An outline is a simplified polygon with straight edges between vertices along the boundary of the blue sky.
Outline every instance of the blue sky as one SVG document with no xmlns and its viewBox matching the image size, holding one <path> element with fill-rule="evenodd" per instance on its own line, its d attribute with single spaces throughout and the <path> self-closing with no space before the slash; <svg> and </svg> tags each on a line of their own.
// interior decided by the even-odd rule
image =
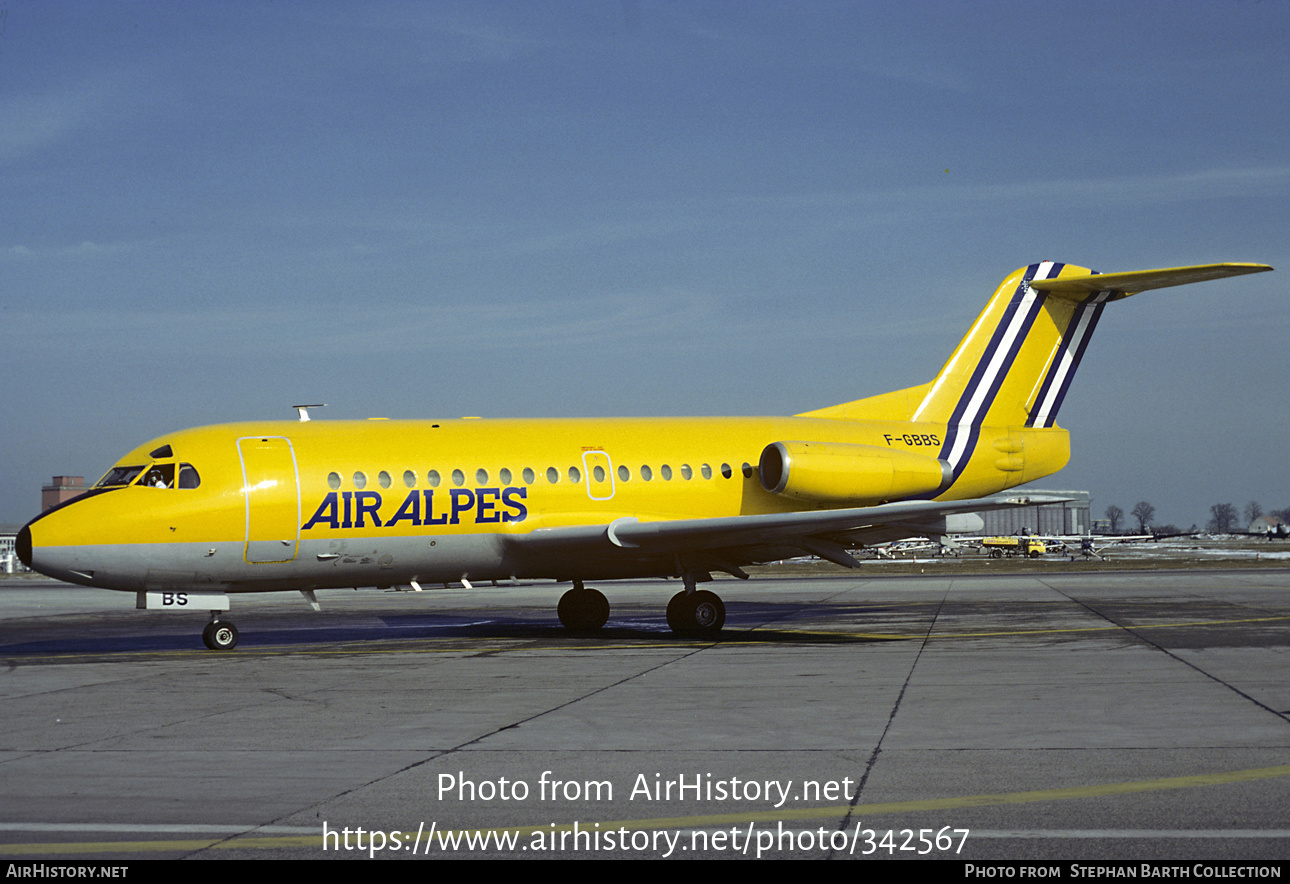
<svg viewBox="0 0 1290 884">
<path fill-rule="evenodd" d="M 127 449 L 176 428 L 233 420 L 291 418 L 294 402 L 330 402 L 318 418 L 672 414 L 790 414 L 930 380 L 1000 280 L 1016 267 L 1050 257 L 1108 272 L 1230 260 L 1270 263 L 1281 272 L 1144 294 L 1108 308 L 1058 421 L 1072 431 L 1072 464 L 1042 486 L 1091 490 L 1095 511 L 1150 500 L 1160 522 L 1203 523 L 1213 502 L 1289 507 L 1286 258 L 1290 213 L 1290 2 L 981 3 L 531 2 L 397 3 L 0 2 L 0 15 L 0 362 L 8 405 L 0 430 L 0 522 L 23 522 L 39 509 L 39 486 L 56 473 L 96 478 Z"/>
</svg>

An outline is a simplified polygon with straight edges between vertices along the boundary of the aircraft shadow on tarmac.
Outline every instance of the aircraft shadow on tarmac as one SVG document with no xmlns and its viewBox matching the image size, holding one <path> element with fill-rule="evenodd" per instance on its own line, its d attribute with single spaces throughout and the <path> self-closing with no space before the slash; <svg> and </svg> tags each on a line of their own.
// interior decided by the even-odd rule
<svg viewBox="0 0 1290 884">
<path fill-rule="evenodd" d="M 645 642 L 661 645 L 736 643 L 776 644 L 797 646 L 874 643 L 902 639 L 906 636 L 874 634 L 868 630 L 892 615 L 891 609 L 868 606 L 818 604 L 809 606 L 809 616 L 802 619 L 803 605 L 756 603 L 734 607 L 723 631 L 715 640 L 674 636 L 662 617 L 643 609 L 639 618 L 629 609 L 593 635 L 576 635 L 545 614 L 540 617 L 490 609 L 473 612 L 386 614 L 327 612 L 320 614 L 246 614 L 238 618 L 241 629 L 240 643 L 230 656 L 249 651 L 321 650 L 334 645 L 380 644 L 383 651 L 398 650 L 400 645 L 433 641 L 518 641 L 584 645 L 590 650 L 606 643 Z M 193 650 L 211 655 L 202 645 L 199 619 L 144 619 L 124 612 L 110 615 L 58 617 L 12 629 L 0 645 L 0 658 L 87 656 Z"/>
</svg>

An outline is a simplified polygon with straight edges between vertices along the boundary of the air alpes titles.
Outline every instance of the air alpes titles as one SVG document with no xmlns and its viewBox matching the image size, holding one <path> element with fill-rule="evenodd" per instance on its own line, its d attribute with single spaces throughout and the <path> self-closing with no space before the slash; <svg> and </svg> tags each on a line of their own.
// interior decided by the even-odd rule
<svg viewBox="0 0 1290 884">
<path fill-rule="evenodd" d="M 407 524 L 415 527 L 444 525 L 509 523 L 523 521 L 529 512 L 526 505 L 527 487 L 484 487 L 475 489 L 459 488 L 450 489 L 446 508 L 436 514 L 435 492 L 429 489 L 409 492 L 394 513 L 383 517 L 380 512 L 383 504 L 381 493 L 374 491 L 349 491 L 328 493 L 300 530 L 307 530 L 322 525 L 333 529 L 366 528 L 392 528 Z"/>
</svg>

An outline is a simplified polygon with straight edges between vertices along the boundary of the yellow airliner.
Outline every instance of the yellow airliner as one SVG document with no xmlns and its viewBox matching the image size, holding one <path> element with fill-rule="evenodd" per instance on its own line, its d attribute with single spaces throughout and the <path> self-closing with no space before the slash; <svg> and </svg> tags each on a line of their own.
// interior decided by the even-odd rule
<svg viewBox="0 0 1290 884">
<path fill-rule="evenodd" d="M 719 571 L 746 578 L 741 566 L 809 553 L 850 567 L 859 565 L 847 549 L 917 534 L 933 536 L 980 528 L 979 511 L 1031 502 L 1027 498 L 985 497 L 1059 471 L 1069 459 L 1069 434 L 1053 422 L 1105 304 L 1140 291 L 1272 269 L 1261 264 L 1220 264 L 1108 274 L 1045 260 L 1017 270 L 1004 280 L 940 373 L 929 383 L 790 417 L 392 421 L 317 421 L 301 406 L 300 420 L 217 425 L 167 434 L 128 453 L 86 494 L 38 516 L 21 529 L 16 542 L 21 561 L 39 572 L 74 583 L 137 593 L 138 607 L 211 612 L 203 637 L 211 649 L 233 648 L 239 633 L 225 613 L 230 593 L 299 590 L 316 607 L 316 588 L 411 586 L 432 583 L 544 578 L 573 583 L 558 604 L 559 619 L 570 629 L 589 633 L 605 625 L 609 602 L 584 580 L 679 576 L 686 587 L 667 604 L 667 623 L 680 635 L 714 636 L 726 618 L 720 597 L 695 587 Z"/>
</svg>

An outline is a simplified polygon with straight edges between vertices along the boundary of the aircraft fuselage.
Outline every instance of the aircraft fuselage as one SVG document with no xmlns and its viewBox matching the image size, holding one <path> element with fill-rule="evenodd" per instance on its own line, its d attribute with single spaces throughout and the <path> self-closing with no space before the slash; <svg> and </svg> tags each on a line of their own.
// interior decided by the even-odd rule
<svg viewBox="0 0 1290 884">
<path fill-rule="evenodd" d="M 118 461 L 113 470 L 137 468 L 143 477 L 160 467 L 190 466 L 199 478 L 197 488 L 157 487 L 142 482 L 103 489 L 30 526 L 40 570 L 73 582 L 126 591 L 153 589 L 218 589 L 235 592 L 544 577 L 598 579 L 675 574 L 670 558 L 629 557 L 611 546 L 574 564 L 506 541 L 545 529 L 608 524 L 627 517 L 646 521 L 740 516 L 827 508 L 824 503 L 771 492 L 763 483 L 758 461 L 769 444 L 786 439 L 865 446 L 866 450 L 935 458 L 947 431 L 944 425 L 895 421 L 850 421 L 798 418 L 639 419 L 372 421 L 289 421 L 220 425 L 170 434 L 141 446 Z M 944 499 L 982 497 L 1054 471 L 1068 458 L 1068 436 L 1062 429 L 984 429 L 979 443 L 999 455 L 959 478 Z M 890 500 L 889 488 L 830 505 L 864 506 Z M 166 445 L 171 457 L 149 456 Z"/>
</svg>

